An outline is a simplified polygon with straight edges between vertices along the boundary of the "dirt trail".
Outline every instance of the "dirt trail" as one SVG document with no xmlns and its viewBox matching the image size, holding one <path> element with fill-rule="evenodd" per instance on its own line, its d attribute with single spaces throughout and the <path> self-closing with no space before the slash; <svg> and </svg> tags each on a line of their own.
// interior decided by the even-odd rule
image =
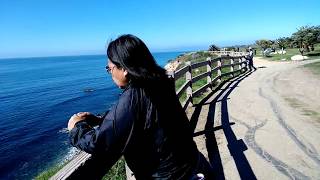
<svg viewBox="0 0 320 180">
<path fill-rule="evenodd" d="M 301 65 L 320 60 L 296 62 L 272 62 L 261 59 L 255 58 L 254 62 L 258 71 L 249 72 L 226 83 L 202 105 L 188 110 L 188 115 L 195 126 L 195 140 L 199 148 L 213 165 L 220 179 L 320 179 L 320 79 Z"/>
</svg>

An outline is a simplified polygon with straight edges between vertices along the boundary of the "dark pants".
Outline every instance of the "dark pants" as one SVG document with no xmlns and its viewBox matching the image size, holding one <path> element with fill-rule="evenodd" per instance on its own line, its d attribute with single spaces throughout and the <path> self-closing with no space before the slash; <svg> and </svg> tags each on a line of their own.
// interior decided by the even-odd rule
<svg viewBox="0 0 320 180">
<path fill-rule="evenodd" d="M 255 71 L 256 69 L 256 68 L 253 64 L 253 59 L 248 59 L 248 64 L 250 72 L 252 69 L 252 67 Z"/>
</svg>

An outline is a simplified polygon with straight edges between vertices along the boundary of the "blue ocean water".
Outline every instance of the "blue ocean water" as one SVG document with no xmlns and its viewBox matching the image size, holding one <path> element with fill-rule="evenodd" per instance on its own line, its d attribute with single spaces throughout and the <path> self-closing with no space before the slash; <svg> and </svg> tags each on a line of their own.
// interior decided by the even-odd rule
<svg viewBox="0 0 320 180">
<path fill-rule="evenodd" d="M 111 107 L 118 98 L 121 91 L 114 85 L 110 76 L 106 74 L 105 68 L 106 62 L 106 56 L 102 55 L 96 55 L 92 56 L 77 56 L 55 57 L 28 58 L 8 59 L 0 59 L 0 145 L 0 179 L 31 179 L 39 173 L 56 164 L 61 163 L 72 154 L 73 148 L 69 145 L 68 136 L 65 130 L 69 117 L 75 113 L 82 111 L 87 111 L 97 114 L 102 113 Z M 159 65 L 164 66 L 169 59 L 173 59 L 184 52 L 165 52 L 161 53 L 152 53 Z"/>
</svg>

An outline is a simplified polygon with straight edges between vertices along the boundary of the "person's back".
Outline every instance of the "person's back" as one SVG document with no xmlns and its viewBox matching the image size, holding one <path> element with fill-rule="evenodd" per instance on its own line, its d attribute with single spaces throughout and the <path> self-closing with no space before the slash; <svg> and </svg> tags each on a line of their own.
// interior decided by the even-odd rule
<svg viewBox="0 0 320 180">
<path fill-rule="evenodd" d="M 249 47 L 249 52 L 245 58 L 249 61 L 248 62 L 249 69 L 251 72 L 252 68 L 255 70 L 256 70 L 256 68 L 253 64 L 253 58 L 254 54 L 252 49 L 253 48 Z"/>
<path fill-rule="evenodd" d="M 247 60 L 253 60 L 253 52 L 251 48 L 248 49 L 250 50 L 247 50 L 248 53 L 246 57 Z"/>
<path fill-rule="evenodd" d="M 129 143 L 124 153 L 126 161 L 131 170 L 134 172 L 137 179 L 147 179 L 151 177 L 154 179 L 160 178 L 179 179 L 191 176 L 198 160 L 198 150 L 192 138 L 192 133 L 186 116 L 179 102 L 175 96 L 173 87 L 166 82 L 158 82 L 154 83 L 149 83 L 147 89 L 138 85 L 133 85 L 128 90 L 128 94 L 133 97 L 132 101 L 136 103 L 134 108 L 138 110 L 137 114 L 140 115 L 135 123 Z"/>
</svg>

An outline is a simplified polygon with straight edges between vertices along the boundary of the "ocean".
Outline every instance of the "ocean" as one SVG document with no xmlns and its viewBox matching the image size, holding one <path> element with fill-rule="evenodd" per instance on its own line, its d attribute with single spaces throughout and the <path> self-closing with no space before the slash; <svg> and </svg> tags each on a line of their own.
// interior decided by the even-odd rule
<svg viewBox="0 0 320 180">
<path fill-rule="evenodd" d="M 113 83 L 110 75 L 107 74 L 105 69 L 106 63 L 106 55 L 91 55 L 89 56 L 72 56 L 0 59 L 0 142 L 0 179 L 31 179 L 48 168 L 63 162 L 74 155 L 75 149 L 69 143 L 66 128 L 68 120 L 75 112 L 87 111 L 97 114 L 101 114 L 110 108 L 118 98 L 121 91 Z M 162 52 L 153 54 L 158 64 L 163 67 L 171 59 L 172 59 L 185 52 Z"/>
</svg>

